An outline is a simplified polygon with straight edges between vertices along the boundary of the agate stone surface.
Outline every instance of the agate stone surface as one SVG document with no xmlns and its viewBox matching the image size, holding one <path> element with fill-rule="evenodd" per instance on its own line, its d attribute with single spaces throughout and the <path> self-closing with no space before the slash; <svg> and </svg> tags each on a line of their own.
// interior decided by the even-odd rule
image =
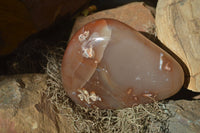
<svg viewBox="0 0 200 133">
<path fill-rule="evenodd" d="M 68 45 L 63 58 L 62 67 L 62 79 L 63 85 L 69 97 L 76 103 L 85 107 L 92 107 L 96 106 L 102 109 L 116 109 L 128 107 L 142 103 L 152 102 L 152 99 L 161 100 L 170 97 L 179 91 L 184 82 L 184 73 L 182 68 L 175 59 L 166 52 L 132 28 L 116 20 L 110 19 L 100 19 L 95 21 L 94 21 L 87 24 L 75 33 Z"/>
</svg>

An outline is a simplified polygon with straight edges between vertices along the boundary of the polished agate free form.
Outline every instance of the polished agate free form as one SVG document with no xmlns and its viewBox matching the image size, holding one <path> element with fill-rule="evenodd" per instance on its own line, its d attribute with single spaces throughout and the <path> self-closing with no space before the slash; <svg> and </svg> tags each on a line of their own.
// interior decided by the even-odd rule
<svg viewBox="0 0 200 133">
<path fill-rule="evenodd" d="M 69 97 L 76 103 L 85 107 L 98 107 L 101 109 L 116 109 L 130 107 L 138 104 L 151 102 L 154 100 L 161 100 L 170 97 L 180 90 L 184 82 L 184 73 L 182 68 L 176 60 L 170 55 L 155 44 L 146 38 L 141 34 L 132 28 L 125 24 L 116 20 L 110 19 L 99 19 L 87 24 L 75 33 L 68 45 L 63 58 L 61 71 L 62 75 L 62 83 Z"/>
</svg>

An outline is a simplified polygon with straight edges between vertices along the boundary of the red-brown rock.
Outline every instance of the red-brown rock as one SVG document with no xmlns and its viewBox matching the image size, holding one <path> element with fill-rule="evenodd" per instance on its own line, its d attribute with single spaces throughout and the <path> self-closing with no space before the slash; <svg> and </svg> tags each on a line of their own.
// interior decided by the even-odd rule
<svg viewBox="0 0 200 133">
<path fill-rule="evenodd" d="M 176 60 L 174 59 L 167 53 L 142 35 L 127 25 L 116 20 L 110 19 L 100 19 L 87 24 L 83 27 L 74 35 L 69 43 L 64 55 L 62 65 L 62 79 L 64 88 L 73 101 L 83 106 L 90 107 L 94 105 L 102 109 L 107 108 L 117 109 L 119 108 L 130 107 L 137 104 L 151 102 L 153 97 L 157 100 L 161 100 L 169 97 L 173 95 L 182 87 L 184 80 L 184 74 L 183 70 Z"/>
</svg>

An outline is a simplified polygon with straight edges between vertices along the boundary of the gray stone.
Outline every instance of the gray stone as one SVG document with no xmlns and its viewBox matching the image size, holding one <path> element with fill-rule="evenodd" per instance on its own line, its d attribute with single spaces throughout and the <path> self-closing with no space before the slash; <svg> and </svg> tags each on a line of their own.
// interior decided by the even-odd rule
<svg viewBox="0 0 200 133">
<path fill-rule="evenodd" d="M 172 114 L 172 116 L 169 120 L 168 122 L 169 126 L 169 131 L 172 133 L 199 133 L 200 129 L 200 111 L 199 109 L 200 105 L 200 101 L 198 100 L 191 101 L 183 100 L 179 100 L 177 101 L 171 101 L 166 105 L 168 109 L 169 109 Z"/>
</svg>

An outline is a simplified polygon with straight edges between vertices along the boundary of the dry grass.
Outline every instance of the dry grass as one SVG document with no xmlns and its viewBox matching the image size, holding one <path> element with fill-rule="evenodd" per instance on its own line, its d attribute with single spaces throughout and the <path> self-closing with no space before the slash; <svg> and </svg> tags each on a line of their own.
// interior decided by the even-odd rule
<svg viewBox="0 0 200 133">
<path fill-rule="evenodd" d="M 71 100 L 66 94 L 62 86 L 61 77 L 60 71 L 62 58 L 64 51 L 61 47 L 53 52 L 50 52 L 48 56 L 47 55 L 48 62 L 46 70 L 48 75 L 47 84 L 48 84 L 48 88 L 45 92 L 48 97 L 48 100 L 55 106 L 56 114 L 63 115 L 69 118 L 73 123 L 71 123 L 71 128 L 76 132 L 85 133 L 119 133 L 144 133 L 146 132 L 151 133 L 155 133 L 168 132 L 168 128 L 167 121 L 171 115 L 169 111 L 165 108 L 165 104 L 160 102 L 156 102 L 149 104 L 135 106 L 131 108 L 120 109 L 116 110 L 101 110 L 97 108 L 96 109 L 92 109 L 81 107 L 78 105 L 74 104 Z"/>
</svg>

